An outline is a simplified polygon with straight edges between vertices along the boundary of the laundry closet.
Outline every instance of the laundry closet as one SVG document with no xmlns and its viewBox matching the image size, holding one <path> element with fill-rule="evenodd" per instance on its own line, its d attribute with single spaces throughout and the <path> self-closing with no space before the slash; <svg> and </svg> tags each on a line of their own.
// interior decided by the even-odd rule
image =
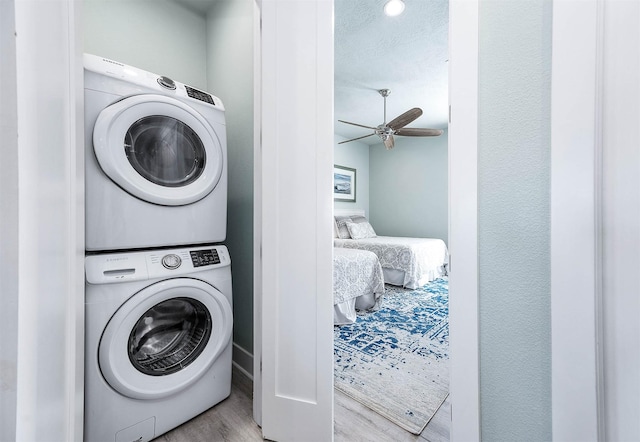
<svg viewBox="0 0 640 442">
<path fill-rule="evenodd" d="M 205 2 L 91 1 L 83 3 L 85 141 L 86 277 L 85 437 L 88 441 L 114 437 L 118 440 L 150 440 L 218 403 L 230 393 L 232 350 L 241 370 L 251 373 L 253 272 L 253 1 Z"/>
<path fill-rule="evenodd" d="M 227 123 L 228 183 L 228 224 L 226 241 L 233 264 L 234 316 L 234 353 L 240 352 L 245 358 L 252 352 L 253 258 L 253 135 L 254 131 L 253 92 L 254 71 L 253 62 L 253 0 L 233 1 L 196 1 L 188 5 L 169 0 L 154 1 L 134 0 L 115 1 L 101 0 L 86 0 L 83 5 L 83 17 L 84 51 L 146 70 L 212 93 L 220 98 L 224 104 Z M 251 370 L 251 363 L 242 367 Z"/>
</svg>

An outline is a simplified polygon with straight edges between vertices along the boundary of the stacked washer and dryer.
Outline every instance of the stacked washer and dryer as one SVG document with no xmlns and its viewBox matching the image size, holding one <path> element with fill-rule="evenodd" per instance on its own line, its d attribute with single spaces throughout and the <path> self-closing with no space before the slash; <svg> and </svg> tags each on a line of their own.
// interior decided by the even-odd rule
<svg viewBox="0 0 640 442">
<path fill-rule="evenodd" d="M 187 421 L 229 396 L 231 385 L 232 287 L 230 256 L 222 243 L 226 238 L 227 202 L 226 136 L 224 107 L 217 97 L 175 81 L 107 59 L 87 54 L 85 58 L 85 227 L 86 231 L 85 350 L 85 441 L 148 441 Z"/>
</svg>

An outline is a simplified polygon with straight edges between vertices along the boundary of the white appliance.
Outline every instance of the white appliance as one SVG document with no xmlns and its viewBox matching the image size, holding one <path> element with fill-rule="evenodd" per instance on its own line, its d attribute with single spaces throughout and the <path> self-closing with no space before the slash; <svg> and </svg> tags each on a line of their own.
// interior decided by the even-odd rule
<svg viewBox="0 0 640 442">
<path fill-rule="evenodd" d="M 229 253 L 224 245 L 172 249 L 158 249 L 138 252 L 97 254 L 86 257 L 85 348 L 85 442 L 117 441 L 148 441 L 191 419 L 229 396 L 231 387 L 232 284 Z"/>
<path fill-rule="evenodd" d="M 85 161 L 86 251 L 101 251 L 222 242 L 226 236 L 227 204 L 227 154 L 224 106 L 219 98 L 176 81 L 107 59 L 85 53 L 84 59 L 85 115 Z"/>
</svg>

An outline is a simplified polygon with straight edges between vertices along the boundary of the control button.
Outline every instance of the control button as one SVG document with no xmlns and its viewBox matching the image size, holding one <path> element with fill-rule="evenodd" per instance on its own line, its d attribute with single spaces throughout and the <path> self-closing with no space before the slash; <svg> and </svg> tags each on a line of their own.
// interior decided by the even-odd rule
<svg viewBox="0 0 640 442">
<path fill-rule="evenodd" d="M 175 90 L 176 88 L 175 82 L 171 79 L 167 77 L 163 76 L 162 76 L 157 79 L 157 82 L 163 87 L 171 90 Z"/>
<path fill-rule="evenodd" d="M 181 264 L 182 260 L 181 259 L 178 255 L 174 254 L 168 254 L 170 255 L 165 255 L 162 259 L 162 265 L 166 268 L 172 270 L 178 268 Z"/>
</svg>

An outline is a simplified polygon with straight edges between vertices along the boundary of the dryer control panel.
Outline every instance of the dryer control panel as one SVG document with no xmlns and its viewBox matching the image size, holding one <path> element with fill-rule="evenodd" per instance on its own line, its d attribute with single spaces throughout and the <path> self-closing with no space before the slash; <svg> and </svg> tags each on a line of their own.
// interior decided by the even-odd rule
<svg viewBox="0 0 640 442">
<path fill-rule="evenodd" d="M 91 284 L 102 284 L 161 278 L 169 276 L 173 277 L 230 265 L 230 258 L 226 246 L 220 245 L 175 249 L 159 249 L 146 251 L 123 253 L 109 253 L 87 256 L 85 260 L 86 281 Z"/>
<path fill-rule="evenodd" d="M 85 88 L 96 90 L 102 89 L 100 76 L 105 76 L 117 79 L 129 83 L 141 86 L 149 91 L 155 91 L 163 93 L 164 95 L 175 96 L 192 100 L 196 100 L 224 111 L 224 106 L 220 98 L 209 93 L 192 87 L 174 80 L 166 76 L 160 75 L 153 73 L 109 59 L 90 54 L 84 54 L 83 57 L 84 68 L 86 73 L 98 74 L 97 76 L 90 74 L 85 76 Z M 112 93 L 118 93 L 113 90 Z"/>
</svg>

